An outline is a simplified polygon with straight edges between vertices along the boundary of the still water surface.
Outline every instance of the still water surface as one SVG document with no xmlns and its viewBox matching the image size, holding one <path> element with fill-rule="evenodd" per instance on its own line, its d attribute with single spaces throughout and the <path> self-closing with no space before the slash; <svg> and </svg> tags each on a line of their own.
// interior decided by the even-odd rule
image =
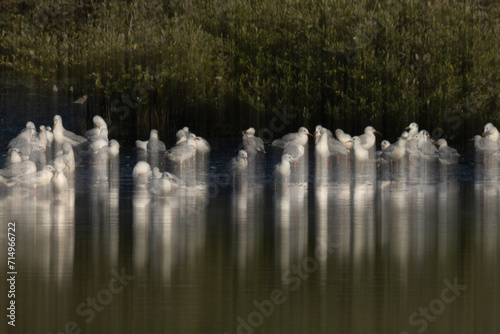
<svg viewBox="0 0 500 334">
<path fill-rule="evenodd" d="M 232 175 L 226 171 L 227 162 L 236 155 L 241 138 L 231 139 L 208 138 L 214 150 L 205 161 L 199 160 L 180 174 L 186 184 L 168 198 L 153 198 L 142 189 L 134 189 L 131 174 L 138 157 L 133 147 L 123 147 L 111 170 L 83 163 L 76 169 L 70 189 L 62 199 L 54 200 L 50 193 L 38 192 L 36 198 L 31 191 L 20 188 L 0 189 L 0 272 L 7 273 L 7 222 L 16 221 L 16 329 L 8 327 L 5 314 L 1 326 L 3 332 L 39 333 L 197 333 L 498 333 L 500 329 L 499 225 L 500 209 L 499 165 L 475 163 L 473 147 L 462 147 L 463 161 L 452 170 L 433 165 L 400 165 L 397 176 L 386 166 L 347 164 L 333 160 L 331 164 L 315 161 L 313 144 L 287 185 L 274 185 L 270 172 L 282 153 L 269 147 L 267 156 L 255 158 L 243 180 L 237 177 L 234 186 Z M 70 101 L 58 101 L 58 108 L 49 108 L 13 99 L 8 87 L 3 86 L 0 112 L 4 129 L 0 136 L 2 148 L 31 119 L 37 124 L 49 124 L 57 112 L 67 119 L 78 119 L 78 112 Z M 5 281 L 1 285 L 0 298 L 4 311 L 7 304 L 7 287 Z M 175 170 L 165 160 L 161 168 Z M 76 122 L 65 126 L 76 131 Z"/>
</svg>

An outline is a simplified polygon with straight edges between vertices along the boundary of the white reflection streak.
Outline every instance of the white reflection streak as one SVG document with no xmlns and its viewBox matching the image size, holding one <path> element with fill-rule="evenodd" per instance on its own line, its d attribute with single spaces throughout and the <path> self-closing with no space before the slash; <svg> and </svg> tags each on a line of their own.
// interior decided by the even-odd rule
<svg viewBox="0 0 500 334">
<path fill-rule="evenodd" d="M 171 277 L 173 261 L 173 254 L 175 254 L 173 232 L 173 222 L 172 218 L 173 212 L 169 199 L 157 198 L 152 201 L 152 223 L 151 244 L 147 246 L 150 256 L 150 264 L 153 270 L 156 268 L 160 269 L 161 276 L 164 281 L 169 282 L 171 281 Z"/>
<path fill-rule="evenodd" d="M 51 266 L 54 270 L 60 283 L 62 281 L 63 277 L 67 279 L 72 276 L 73 270 L 75 235 L 75 231 L 74 220 L 75 216 L 74 199 L 74 190 L 72 187 L 71 189 L 67 189 L 64 195 L 67 199 L 55 202 L 52 208 L 52 219 L 53 223 L 51 232 L 52 236 L 50 243 L 51 252 L 50 253 L 50 258 L 53 263 Z"/>
<path fill-rule="evenodd" d="M 134 267 L 136 272 L 144 272 L 148 258 L 148 238 L 150 219 L 150 200 L 148 191 L 143 188 L 136 188 L 133 197 L 133 259 Z"/>
<path fill-rule="evenodd" d="M 320 247 L 320 245 L 328 245 L 328 241 L 329 237 L 328 232 L 328 186 L 321 186 L 317 185 L 315 189 L 316 193 L 315 199 L 316 221 L 316 245 L 315 249 L 318 249 L 318 255 L 314 254 L 316 259 L 319 263 L 319 272 L 321 277 L 320 282 L 325 284 L 327 273 L 326 267 L 327 259 L 328 255 L 326 247 Z"/>
<path fill-rule="evenodd" d="M 233 193 L 232 198 L 233 234 L 237 248 L 236 259 L 238 267 L 241 271 L 243 275 L 249 259 L 248 250 L 252 241 L 253 235 L 249 235 L 250 225 L 248 221 L 248 198 L 247 194 L 248 190 L 247 183 L 241 185 L 242 189 L 239 192 L 240 187 L 238 186 Z"/>
</svg>

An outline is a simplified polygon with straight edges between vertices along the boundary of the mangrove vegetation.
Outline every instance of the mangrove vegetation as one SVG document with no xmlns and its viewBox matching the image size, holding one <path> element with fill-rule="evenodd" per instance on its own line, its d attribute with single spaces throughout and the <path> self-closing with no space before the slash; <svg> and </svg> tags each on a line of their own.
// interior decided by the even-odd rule
<svg viewBox="0 0 500 334">
<path fill-rule="evenodd" d="M 207 135 L 233 135 L 248 125 L 265 128 L 276 114 L 294 115 L 287 126 L 291 129 L 303 124 L 311 128 L 320 123 L 330 128 L 343 127 L 354 133 L 369 124 L 390 130 L 387 136 L 399 135 L 390 129 L 402 129 L 413 120 L 450 138 L 462 139 L 481 130 L 486 121 L 500 122 L 500 5 L 497 1 L 331 0 L 139 0 L 135 1 L 33 0 L 11 0 L 0 3 L 0 65 L 13 73 L 33 76 L 49 86 L 59 82 L 59 92 L 69 92 L 69 87 L 60 84 L 60 78 L 78 78 L 75 95 L 88 94 L 96 112 L 120 122 L 124 132 L 130 125 L 142 124 L 146 134 L 150 126 L 173 132 L 182 124 L 197 124 L 197 132 Z"/>
</svg>

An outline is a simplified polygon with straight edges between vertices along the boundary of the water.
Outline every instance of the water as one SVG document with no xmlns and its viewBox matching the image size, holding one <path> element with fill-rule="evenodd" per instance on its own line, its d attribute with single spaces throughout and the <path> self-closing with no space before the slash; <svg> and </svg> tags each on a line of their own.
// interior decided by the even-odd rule
<svg viewBox="0 0 500 334">
<path fill-rule="evenodd" d="M 111 170 L 82 163 L 75 172 L 70 190 L 55 201 L 51 193 L 39 188 L 36 198 L 30 189 L 17 188 L 0 190 L 0 272 L 7 273 L 7 222 L 16 221 L 16 330 L 8 326 L 5 314 L 1 326 L 3 332 L 41 333 L 209 333 L 497 333 L 500 327 L 497 315 L 500 310 L 498 230 L 500 195 L 498 163 L 475 163 L 472 146 L 459 148 L 465 159 L 453 169 L 432 165 L 398 166 L 398 174 L 390 173 L 390 166 L 360 165 L 333 160 L 331 164 L 315 161 L 313 146 L 299 165 L 289 184 L 275 187 L 271 174 L 273 166 L 279 160 L 280 152 L 269 147 L 267 155 L 251 161 L 251 172 L 240 179 L 227 172 L 226 164 L 237 153 L 240 138 L 208 138 L 215 149 L 204 163 L 199 157 L 194 165 L 179 173 L 187 184 L 168 198 L 153 198 L 143 191 L 134 189 L 130 175 L 137 159 L 136 151 L 130 146 L 123 147 Z M 26 99 L 19 98 L 25 93 L 2 85 L 1 124 L 11 126 L 0 133 L 2 148 L 31 119 L 38 124 L 48 124 L 55 113 L 60 113 L 74 131 L 80 126 L 78 109 L 68 101 L 47 102 L 44 93 L 28 86 Z M 1 283 L 0 301 L 6 310 L 8 285 Z M 169 170 L 176 169 L 172 164 L 161 165 Z"/>
</svg>

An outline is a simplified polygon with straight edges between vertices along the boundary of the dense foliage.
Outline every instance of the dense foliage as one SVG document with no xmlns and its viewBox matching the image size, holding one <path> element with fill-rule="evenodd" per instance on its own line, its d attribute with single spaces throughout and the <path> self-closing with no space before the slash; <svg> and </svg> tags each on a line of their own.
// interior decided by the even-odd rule
<svg viewBox="0 0 500 334">
<path fill-rule="evenodd" d="M 205 132 L 230 132 L 248 123 L 265 127 L 276 109 L 297 115 L 290 127 L 305 124 L 311 127 L 320 122 L 327 126 L 361 127 L 370 123 L 377 127 L 388 125 L 399 130 L 413 120 L 431 128 L 440 128 L 443 133 L 465 136 L 472 126 L 477 127 L 487 121 L 499 121 L 500 89 L 500 5 L 493 1 L 482 1 L 318 0 L 211 0 L 86 1 L 80 0 L 11 0 L 0 5 L 0 64 L 23 73 L 31 73 L 51 83 L 64 76 L 81 76 L 86 91 L 97 96 L 104 113 L 117 113 L 131 101 L 136 119 L 148 126 L 175 128 L 174 119 L 193 120 L 206 125 Z M 217 115 L 208 119 L 206 114 Z"/>
</svg>

